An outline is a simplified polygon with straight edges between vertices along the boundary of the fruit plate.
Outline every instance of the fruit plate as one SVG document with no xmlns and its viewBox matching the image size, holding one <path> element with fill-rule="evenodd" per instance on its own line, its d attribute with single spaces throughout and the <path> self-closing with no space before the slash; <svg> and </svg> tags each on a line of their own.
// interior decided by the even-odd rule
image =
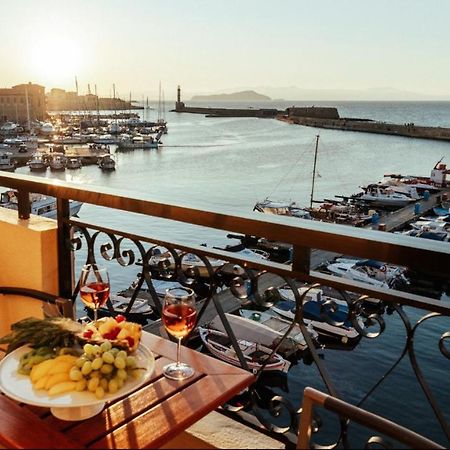
<svg viewBox="0 0 450 450">
<path fill-rule="evenodd" d="M 154 354 L 140 342 L 138 349 L 132 354 L 136 357 L 137 366 L 145 369 L 138 378 L 130 377 L 116 393 L 106 393 L 102 399 L 97 399 L 93 393 L 88 391 L 78 392 L 74 391 L 50 397 L 45 390 L 34 390 L 30 377 L 17 373 L 21 356 L 31 349 L 27 345 L 15 350 L 0 361 L 0 390 L 9 397 L 17 401 L 32 405 L 50 408 L 53 415 L 58 418 L 65 420 L 82 420 L 95 415 L 103 410 L 105 403 L 127 395 L 141 386 L 151 377 L 155 366 Z"/>
</svg>

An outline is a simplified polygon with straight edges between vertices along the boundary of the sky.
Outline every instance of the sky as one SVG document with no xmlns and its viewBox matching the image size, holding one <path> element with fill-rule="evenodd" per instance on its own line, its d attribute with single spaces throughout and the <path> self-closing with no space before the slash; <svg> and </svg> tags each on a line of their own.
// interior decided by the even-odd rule
<svg viewBox="0 0 450 450">
<path fill-rule="evenodd" d="M 285 0 L 278 2 L 271 0 L 20 0 L 14 1 L 0 0 L 0 88 L 29 81 L 44 85 L 49 90 L 52 86 L 74 91 L 76 75 L 81 93 L 86 92 L 89 83 L 93 92 L 95 84 L 101 97 L 111 95 L 113 82 L 122 98 L 146 96 L 157 98 L 160 80 L 167 100 L 175 97 L 177 84 L 181 85 L 185 95 L 216 93 L 256 88 L 259 92 L 270 96 L 279 94 L 288 99 L 305 91 L 332 96 L 339 92 L 382 93 L 399 91 L 417 94 L 418 99 L 450 99 L 450 60 L 448 56 L 450 40 L 450 0 L 320 0 Z"/>
</svg>

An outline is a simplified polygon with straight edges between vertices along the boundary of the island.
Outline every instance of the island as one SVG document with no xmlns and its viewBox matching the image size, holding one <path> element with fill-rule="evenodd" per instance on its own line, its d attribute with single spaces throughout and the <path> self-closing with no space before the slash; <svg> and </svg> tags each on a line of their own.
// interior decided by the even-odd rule
<svg viewBox="0 0 450 450">
<path fill-rule="evenodd" d="M 263 95 L 251 90 L 244 91 L 228 94 L 204 95 L 197 95 L 192 97 L 191 101 L 271 101 L 270 97 Z"/>
</svg>

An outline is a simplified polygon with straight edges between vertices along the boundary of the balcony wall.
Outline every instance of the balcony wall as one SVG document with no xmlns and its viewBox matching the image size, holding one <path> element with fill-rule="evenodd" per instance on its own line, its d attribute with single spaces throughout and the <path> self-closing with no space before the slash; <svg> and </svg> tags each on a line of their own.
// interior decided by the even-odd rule
<svg viewBox="0 0 450 450">
<path fill-rule="evenodd" d="M 37 290 L 57 295 L 58 285 L 57 240 L 57 225 L 54 220 L 33 216 L 28 220 L 19 220 L 17 211 L 0 208 L 0 234 L 1 238 L 0 265 L 0 286 L 17 287 Z M 0 295 L 0 310 L 2 319 L 0 323 L 0 336 L 5 335 L 9 330 L 10 324 L 26 317 L 33 316 L 41 317 L 43 313 L 42 303 L 33 299 L 8 295 Z"/>
</svg>

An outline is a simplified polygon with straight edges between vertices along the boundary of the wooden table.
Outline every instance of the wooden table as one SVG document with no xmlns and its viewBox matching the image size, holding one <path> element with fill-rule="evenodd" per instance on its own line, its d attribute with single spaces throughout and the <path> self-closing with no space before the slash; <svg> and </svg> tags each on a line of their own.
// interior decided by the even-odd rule
<svg viewBox="0 0 450 450">
<path fill-rule="evenodd" d="M 158 448 L 245 388 L 255 380 L 252 374 L 241 369 L 187 348 L 182 347 L 182 361 L 191 365 L 196 371 L 194 376 L 184 381 L 169 380 L 162 375 L 162 367 L 176 359 L 176 344 L 145 332 L 141 341 L 155 353 L 156 362 L 155 370 L 150 380 L 136 391 L 121 399 L 108 403 L 102 413 L 86 420 L 75 422 L 62 421 L 51 415 L 48 409 L 17 403 L 0 393 L 0 445 L 12 448 Z"/>
</svg>

